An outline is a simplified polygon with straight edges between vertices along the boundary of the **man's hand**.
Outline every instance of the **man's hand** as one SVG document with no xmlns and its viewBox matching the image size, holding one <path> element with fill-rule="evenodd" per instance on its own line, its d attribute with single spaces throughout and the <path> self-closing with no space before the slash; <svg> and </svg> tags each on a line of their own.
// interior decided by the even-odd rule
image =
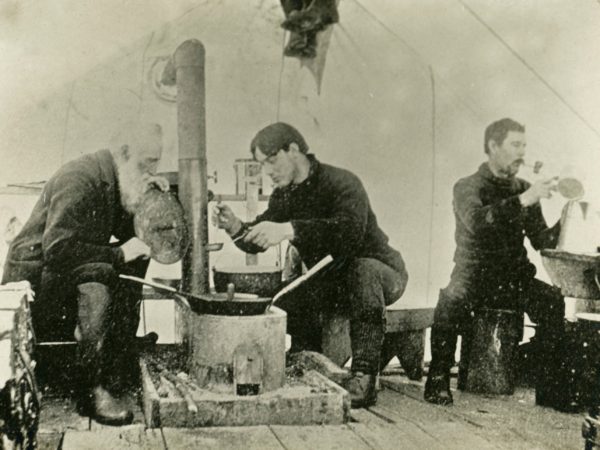
<svg viewBox="0 0 600 450">
<path fill-rule="evenodd" d="M 138 238 L 134 237 L 129 240 L 120 246 L 124 256 L 124 262 L 127 263 L 140 258 L 146 259 L 150 257 L 151 248 Z"/>
<path fill-rule="evenodd" d="M 218 228 L 224 229 L 229 235 L 233 235 L 237 233 L 242 227 L 242 223 L 240 219 L 235 215 L 229 206 L 221 204 L 216 204 L 213 209 L 213 215 L 212 220 L 214 225 L 218 226 Z"/>
<path fill-rule="evenodd" d="M 170 187 L 168 180 L 164 177 L 160 176 L 149 176 L 144 179 L 145 185 L 144 193 L 154 185 L 164 192 L 168 192 Z"/>
<path fill-rule="evenodd" d="M 290 222 L 282 223 L 278 223 L 266 221 L 255 224 L 243 239 L 246 242 L 252 243 L 264 249 L 276 245 L 285 240 L 292 240 L 294 236 L 294 230 Z"/>
<path fill-rule="evenodd" d="M 550 198 L 553 191 L 557 190 L 557 185 L 558 177 L 553 177 L 551 178 L 537 181 L 527 190 L 520 195 L 519 199 L 523 207 L 527 207 L 539 202 L 543 198 Z"/>
</svg>

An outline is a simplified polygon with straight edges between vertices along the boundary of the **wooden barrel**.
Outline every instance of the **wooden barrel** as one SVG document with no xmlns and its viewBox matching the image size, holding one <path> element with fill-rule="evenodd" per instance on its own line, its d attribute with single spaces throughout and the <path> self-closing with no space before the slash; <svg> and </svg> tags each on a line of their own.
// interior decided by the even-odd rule
<svg viewBox="0 0 600 450">
<path fill-rule="evenodd" d="M 470 348 L 466 391 L 489 394 L 500 394 L 509 395 L 514 392 L 515 378 L 515 361 L 519 342 L 522 336 L 523 322 L 523 315 L 514 311 L 491 309 L 483 309 L 476 311 L 473 324 L 472 337 Z"/>
</svg>

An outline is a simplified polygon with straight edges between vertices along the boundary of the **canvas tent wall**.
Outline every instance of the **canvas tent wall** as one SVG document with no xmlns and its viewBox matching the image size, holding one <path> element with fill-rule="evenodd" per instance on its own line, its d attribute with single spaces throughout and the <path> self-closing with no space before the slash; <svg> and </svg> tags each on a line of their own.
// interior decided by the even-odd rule
<svg viewBox="0 0 600 450">
<path fill-rule="evenodd" d="M 161 170 L 177 169 L 175 105 L 157 96 L 151 82 L 152 68 L 186 39 L 197 38 L 205 44 L 207 56 L 207 127 L 209 171 L 218 170 L 219 182 L 214 191 L 232 192 L 234 184 L 233 159 L 249 156 L 248 143 L 259 128 L 279 118 L 300 128 L 319 159 L 350 169 L 362 178 L 381 226 L 390 237 L 391 244 L 403 252 L 411 276 L 404 303 L 435 305 L 438 289 L 446 285 L 452 264 L 454 218 L 451 203 L 452 184 L 460 177 L 472 173 L 483 159 L 483 128 L 493 120 L 508 115 L 527 124 L 530 160 L 543 159 L 548 175 L 569 169 L 583 178 L 592 197 L 599 192 L 594 173 L 600 158 L 597 124 L 600 116 L 588 94 L 600 88 L 580 71 L 600 68 L 591 57 L 600 27 L 600 6 L 593 1 L 569 7 L 569 17 L 555 15 L 567 2 L 524 2 L 462 1 L 390 2 L 382 0 L 342 0 L 339 6 L 341 23 L 333 27 L 320 94 L 312 74 L 295 59 L 283 58 L 284 31 L 278 26 L 283 17 L 278 1 L 203 1 L 184 15 L 153 30 L 74 79 L 2 125 L 0 146 L 4 160 L 0 180 L 32 181 L 46 178 L 63 162 L 105 146 L 107 139 L 120 122 L 138 116 L 159 121 L 167 129 L 167 146 Z M 557 219 L 562 203 L 557 199 L 544 203 L 550 221 Z"/>
</svg>

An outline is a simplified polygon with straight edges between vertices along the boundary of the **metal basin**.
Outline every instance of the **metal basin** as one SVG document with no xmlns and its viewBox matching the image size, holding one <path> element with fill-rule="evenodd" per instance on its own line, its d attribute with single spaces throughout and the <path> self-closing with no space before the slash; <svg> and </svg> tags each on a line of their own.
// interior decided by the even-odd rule
<svg viewBox="0 0 600 450">
<path fill-rule="evenodd" d="M 228 267 L 213 268 L 213 279 L 216 292 L 226 292 L 228 284 L 232 283 L 235 287 L 235 291 L 240 292 L 255 294 L 261 297 L 272 297 L 282 288 L 282 271 L 280 267 L 270 266 L 230 266 Z"/>
<path fill-rule="evenodd" d="M 600 299 L 600 290 L 596 279 L 600 270 L 600 254 L 594 253 L 572 253 L 561 250 L 545 249 L 541 251 L 543 264 L 551 279 L 554 285 L 560 287 L 563 295 L 569 297 L 588 299 Z"/>
</svg>

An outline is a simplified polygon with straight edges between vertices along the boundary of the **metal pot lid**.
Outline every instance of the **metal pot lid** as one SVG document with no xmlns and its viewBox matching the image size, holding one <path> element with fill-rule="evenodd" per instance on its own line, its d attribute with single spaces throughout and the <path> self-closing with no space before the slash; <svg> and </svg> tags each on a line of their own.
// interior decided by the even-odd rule
<svg viewBox="0 0 600 450">
<path fill-rule="evenodd" d="M 276 273 L 282 271 L 281 267 L 275 266 L 249 266 L 241 265 L 239 266 L 233 266 L 213 267 L 213 270 L 218 272 L 225 273 L 247 274 L 262 273 Z"/>
<path fill-rule="evenodd" d="M 168 192 L 162 192 L 156 189 L 150 189 L 144 196 L 134 218 L 134 226 L 136 235 L 151 248 L 151 257 L 161 264 L 171 264 L 181 260 L 189 244 L 188 230 L 183 209 L 176 197 Z"/>
</svg>

